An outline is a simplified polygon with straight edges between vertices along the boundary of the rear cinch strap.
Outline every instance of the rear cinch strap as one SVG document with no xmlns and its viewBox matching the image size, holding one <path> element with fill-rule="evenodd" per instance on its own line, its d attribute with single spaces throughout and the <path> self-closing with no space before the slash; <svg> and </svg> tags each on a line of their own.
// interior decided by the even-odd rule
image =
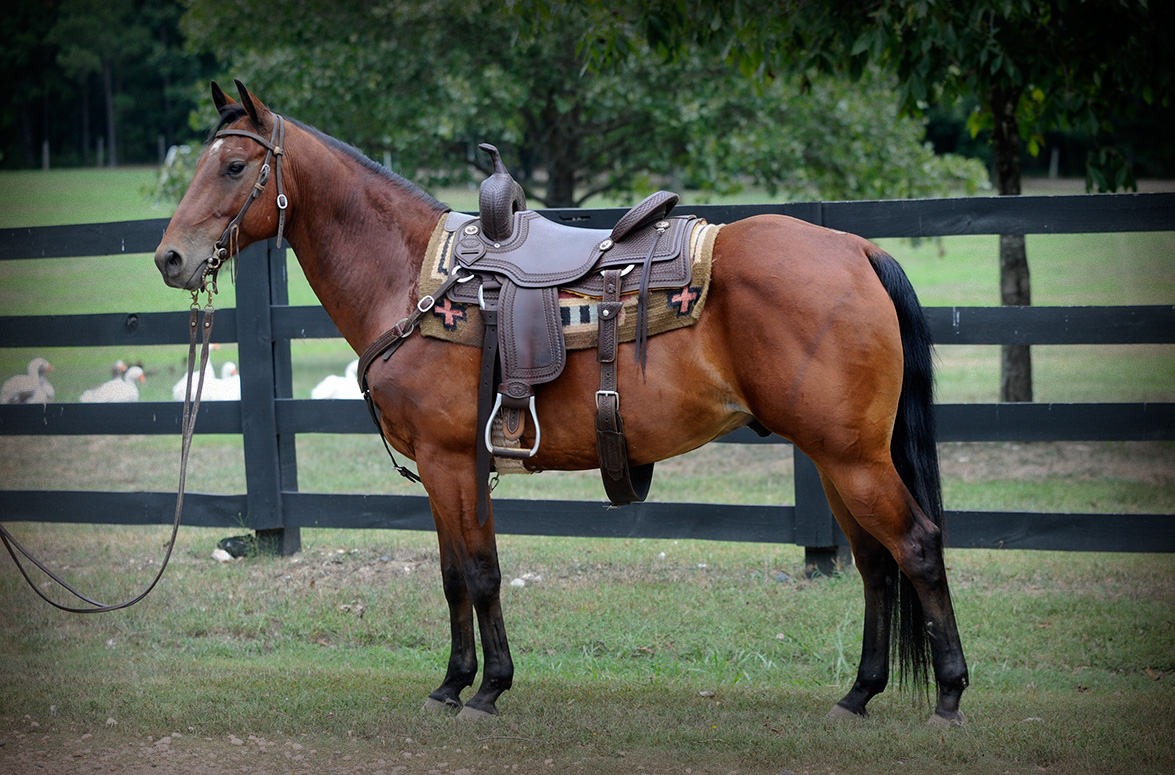
<svg viewBox="0 0 1175 775">
<path fill-rule="evenodd" d="M 621 277 L 619 268 L 604 271 L 604 286 L 602 299 L 598 306 L 599 338 L 597 357 L 600 364 L 600 388 L 596 395 L 597 412 L 596 417 L 597 446 L 603 485 L 611 503 L 621 505 L 644 501 L 648 493 L 654 467 L 652 463 L 630 469 L 617 389 L 618 318 L 622 305 L 620 298 Z"/>
</svg>

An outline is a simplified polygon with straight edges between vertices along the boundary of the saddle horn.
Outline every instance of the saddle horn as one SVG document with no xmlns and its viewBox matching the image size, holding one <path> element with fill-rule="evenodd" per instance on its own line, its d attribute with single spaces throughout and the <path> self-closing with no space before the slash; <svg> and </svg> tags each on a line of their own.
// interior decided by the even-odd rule
<svg viewBox="0 0 1175 775">
<path fill-rule="evenodd" d="M 481 143 L 478 148 L 490 155 L 494 172 L 482 182 L 479 191 L 479 213 L 483 232 L 488 239 L 499 242 L 508 239 L 513 231 L 514 213 L 526 209 L 525 195 L 521 185 L 514 180 L 502 161 L 498 149 L 490 143 Z"/>
</svg>

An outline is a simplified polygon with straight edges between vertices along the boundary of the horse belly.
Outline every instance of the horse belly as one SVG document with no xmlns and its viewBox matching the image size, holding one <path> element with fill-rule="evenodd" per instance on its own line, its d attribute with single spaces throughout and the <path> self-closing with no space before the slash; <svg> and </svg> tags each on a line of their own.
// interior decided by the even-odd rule
<svg viewBox="0 0 1175 775">
<path fill-rule="evenodd" d="M 701 321 L 693 326 L 661 334 L 649 340 L 647 362 L 643 373 L 636 361 L 634 344 L 620 345 L 618 356 L 618 391 L 630 461 L 634 465 L 659 461 L 688 452 L 748 422 L 750 418 L 721 367 L 706 356 L 705 327 Z M 542 430 L 542 445 L 529 467 L 551 470 L 582 470 L 599 466 L 595 432 L 595 393 L 599 386 L 599 367 L 595 349 L 569 352 L 566 367 L 558 381 L 537 388 L 536 406 Z"/>
</svg>

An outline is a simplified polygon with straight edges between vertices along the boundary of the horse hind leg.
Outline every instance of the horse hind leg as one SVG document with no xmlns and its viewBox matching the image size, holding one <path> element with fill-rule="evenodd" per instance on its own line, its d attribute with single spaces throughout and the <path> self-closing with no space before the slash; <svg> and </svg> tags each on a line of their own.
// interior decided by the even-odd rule
<svg viewBox="0 0 1175 775">
<path fill-rule="evenodd" d="M 891 628 L 896 597 L 898 568 L 888 550 L 855 522 L 835 488 L 822 471 L 821 478 L 828 501 L 836 519 L 850 541 L 855 564 L 862 578 L 865 606 L 861 656 L 856 680 L 848 693 L 835 705 L 828 715 L 830 719 L 863 717 L 867 715 L 866 706 L 871 699 L 885 690 L 889 680 Z"/>
<path fill-rule="evenodd" d="M 879 667 L 893 637 L 883 638 L 897 609 L 900 624 L 897 635 L 898 659 L 905 679 L 918 682 L 926 672 L 926 645 L 938 690 L 937 704 L 930 723 L 963 724 L 966 720 L 959 708 L 960 697 L 968 684 L 968 675 L 947 582 L 941 529 L 923 512 L 891 466 L 861 466 L 845 470 L 821 466 L 833 506 L 853 545 L 866 587 L 866 634 L 858 682 L 838 706 L 859 716 L 869 698 L 885 685 L 880 676 L 885 675 Z M 880 547 L 888 553 L 905 579 L 892 579 Z M 892 594 L 891 585 L 906 586 L 914 595 Z M 895 598 L 903 603 L 895 608 Z"/>
</svg>

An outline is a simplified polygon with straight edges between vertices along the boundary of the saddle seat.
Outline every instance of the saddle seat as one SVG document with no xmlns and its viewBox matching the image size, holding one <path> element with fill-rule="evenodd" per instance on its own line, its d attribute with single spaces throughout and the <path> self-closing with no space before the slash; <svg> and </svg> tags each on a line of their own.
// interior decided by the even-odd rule
<svg viewBox="0 0 1175 775">
<path fill-rule="evenodd" d="M 631 232 L 621 242 L 614 239 L 614 230 L 578 228 L 559 224 L 532 210 L 514 213 L 512 235 L 504 241 L 488 241 L 479 219 L 455 213 L 450 216 L 447 228 L 460 232 L 453 252 L 458 265 L 474 273 L 501 276 L 524 288 L 561 288 L 587 296 L 601 297 L 603 290 L 602 271 L 609 268 L 650 264 L 649 288 L 681 287 L 689 278 L 689 263 L 677 264 L 686 252 L 690 228 L 698 219 L 689 217 L 662 217 L 655 222 L 664 224 L 659 230 L 652 226 Z M 627 275 L 623 294 L 638 289 L 640 275 L 629 280 Z"/>
</svg>

